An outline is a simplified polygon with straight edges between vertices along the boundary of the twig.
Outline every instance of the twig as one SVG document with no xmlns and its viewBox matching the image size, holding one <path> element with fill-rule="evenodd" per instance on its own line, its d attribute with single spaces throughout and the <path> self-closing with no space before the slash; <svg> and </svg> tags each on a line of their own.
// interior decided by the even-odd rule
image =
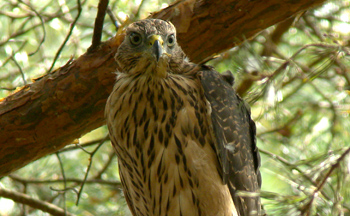
<svg viewBox="0 0 350 216">
<path fill-rule="evenodd" d="M 9 88 L 7 87 L 0 87 L 0 90 L 12 91 L 16 90 L 16 87 Z"/>
<path fill-rule="evenodd" d="M 31 56 L 38 52 L 40 48 L 44 42 L 46 37 L 46 32 L 44 23 L 45 23 L 42 17 L 39 12 L 36 11 L 31 5 L 26 3 L 21 0 L 20 2 L 25 5 L 33 11 L 37 16 L 40 20 L 41 26 L 43 30 L 43 35 L 37 48 L 34 52 L 27 54 L 30 56 Z"/>
<path fill-rule="evenodd" d="M 107 141 L 110 140 L 109 138 L 105 140 L 105 138 L 101 138 L 103 139 L 99 139 L 91 141 L 81 144 L 67 147 L 60 150 L 59 151 L 60 153 L 68 151 L 71 151 L 79 149 L 90 146 L 98 144 L 103 140 Z"/>
<path fill-rule="evenodd" d="M 17 61 L 14 57 L 14 53 L 12 56 L 11 54 L 11 59 L 15 64 L 18 68 L 20 72 L 24 85 L 26 85 L 27 84 L 24 73 L 21 67 Z"/>
<path fill-rule="evenodd" d="M 304 215 L 309 216 L 311 213 L 310 209 L 311 211 L 312 204 L 316 195 L 320 192 L 328 179 L 334 170 L 339 167 L 340 162 L 344 159 L 346 155 L 350 153 L 350 147 L 335 161 L 337 162 L 333 164 L 323 179 L 318 185 L 314 191 L 310 200 L 305 206 L 305 208 L 304 208 L 306 212 L 305 212 L 306 214 Z"/>
<path fill-rule="evenodd" d="M 67 187 L 67 185 L 65 173 L 62 161 L 58 152 L 56 152 L 56 155 L 59 162 L 61 172 L 64 182 L 63 180 L 64 188 L 65 190 Z M 65 214 L 67 210 L 66 207 L 66 194 L 64 191 L 63 196 L 63 200 L 64 208 Z"/>
<path fill-rule="evenodd" d="M 313 24 L 314 20 L 310 20 L 315 17 L 312 17 L 306 14 L 302 18 L 305 22 L 306 25 L 313 30 L 313 31 L 318 38 L 318 40 L 323 42 L 325 41 L 324 37 L 321 32 L 319 28 L 315 25 Z"/>
<path fill-rule="evenodd" d="M 35 24 L 28 28 L 24 29 L 23 30 L 24 26 L 26 23 L 27 25 L 32 16 L 29 16 L 25 21 L 24 19 L 23 23 L 19 29 L 23 29 L 16 31 L 13 33 L 8 37 L 2 40 L 0 40 L 0 46 L 2 46 L 8 42 L 12 39 L 19 37 L 25 34 L 33 29 L 37 28 L 37 27 L 41 26 L 41 23 Z M 43 20 L 45 24 L 57 18 L 61 18 L 64 20 L 65 13 L 61 13 L 55 12 L 57 13 L 53 13 L 53 15 L 49 14 L 50 15 L 46 15 L 45 19 Z M 79 14 L 79 8 L 82 6 L 77 6 L 79 7 L 72 7 L 70 10 L 71 12 L 77 9 Z M 85 2 L 84 0 L 83 3 Z M 41 12 L 40 10 L 39 13 Z"/>
<path fill-rule="evenodd" d="M 107 13 L 112 21 L 116 28 L 116 31 L 118 31 L 119 27 L 118 21 L 111 9 L 109 5 L 107 8 Z"/>
<path fill-rule="evenodd" d="M 57 51 L 51 66 L 47 72 L 47 74 L 50 73 L 54 66 L 57 60 L 60 55 L 60 54 L 68 41 L 70 37 L 73 32 L 73 30 L 80 16 L 82 9 L 80 0 L 77 0 L 78 8 L 78 12 L 76 17 L 70 27 L 69 33 L 67 35 L 64 41 L 61 45 L 58 51 Z"/>
<path fill-rule="evenodd" d="M 268 156 L 275 160 L 279 161 L 280 162 L 291 169 L 291 170 L 293 169 L 300 173 L 304 179 L 305 179 L 311 183 L 312 185 L 316 187 L 317 183 L 312 180 L 312 178 L 300 169 L 297 164 L 295 164 L 291 163 L 284 158 L 278 155 L 272 153 L 268 151 L 264 150 L 260 148 L 259 151 L 259 152 Z M 329 200 L 330 200 L 329 196 L 325 193 L 321 191 L 321 194 Z"/>
<path fill-rule="evenodd" d="M 14 175 L 9 175 L 8 177 L 15 181 L 28 184 L 49 184 L 60 183 L 65 181 L 68 182 L 79 183 L 79 184 L 83 183 L 83 180 L 75 178 L 70 178 L 62 179 L 64 178 L 56 179 L 43 180 L 37 179 L 24 179 L 18 176 Z M 121 183 L 114 180 L 110 180 L 94 179 L 89 179 L 85 180 L 86 185 L 87 184 L 101 184 L 108 185 L 116 187 L 121 187 Z"/>
<path fill-rule="evenodd" d="M 143 6 L 146 1 L 144 0 L 142 0 L 135 15 L 135 20 L 138 20 L 140 16 L 140 12 Z"/>
<path fill-rule="evenodd" d="M 286 121 L 284 124 L 272 129 L 268 130 L 262 132 L 257 134 L 258 137 L 264 135 L 271 133 L 278 132 L 285 129 L 288 129 L 293 125 L 301 118 L 303 113 L 302 112 L 301 110 L 298 110 L 293 117 Z M 290 136 L 290 134 L 284 134 L 281 132 L 282 135 L 286 136 Z"/>
<path fill-rule="evenodd" d="M 73 216 L 74 214 L 69 213 L 58 207 L 57 206 L 47 202 L 35 199 L 25 194 L 5 189 L 0 187 L 0 196 L 6 198 L 13 200 L 14 202 L 21 203 L 40 210 L 44 212 L 50 213 L 51 215 L 58 216 Z"/>
<path fill-rule="evenodd" d="M 68 187 L 64 189 L 56 189 L 52 187 L 50 187 L 50 189 L 57 192 L 64 193 L 70 190 L 76 193 L 77 195 L 79 193 L 77 189 L 73 187 Z"/>
<path fill-rule="evenodd" d="M 109 135 L 107 135 L 99 144 L 94 150 L 94 151 L 90 153 L 88 152 L 86 153 L 90 154 L 89 164 L 83 181 L 80 189 L 78 195 L 76 203 L 77 206 L 79 203 L 80 198 L 86 181 L 90 170 L 92 166 L 93 158 L 94 155 L 98 150 L 105 142 L 106 141 L 109 139 Z"/>
<path fill-rule="evenodd" d="M 97 15 L 95 20 L 94 29 L 93 35 L 92 42 L 91 46 L 88 48 L 88 52 L 91 52 L 99 46 L 101 42 L 102 33 L 104 21 L 105 16 L 109 0 L 100 0 L 98 6 L 98 10 Z"/>
<path fill-rule="evenodd" d="M 330 130 L 331 134 L 331 138 L 328 143 L 327 148 L 329 150 L 330 150 L 335 136 L 336 131 L 335 127 L 337 122 L 338 122 L 338 117 L 336 113 L 336 108 L 332 100 L 323 93 L 321 89 L 319 89 L 319 87 L 311 82 L 309 82 L 309 85 L 313 87 L 318 94 L 327 101 L 329 105 L 329 109 L 331 110 L 332 116 L 332 121 L 334 123 L 330 125 L 331 129 Z"/>
<path fill-rule="evenodd" d="M 100 171 L 92 178 L 94 179 L 101 179 L 102 174 L 104 173 L 112 162 L 114 158 L 116 155 L 114 151 L 114 149 L 112 149 L 111 153 L 110 153 L 108 158 L 109 158 L 108 160 L 104 165 Z"/>
<path fill-rule="evenodd" d="M 314 192 L 315 193 L 319 192 L 323 187 L 327 180 L 335 169 L 339 166 L 340 162 L 344 159 L 346 155 L 350 153 L 350 146 L 337 160 L 335 164 L 333 164 L 328 172 L 324 178 L 317 187 Z"/>
<path fill-rule="evenodd" d="M 15 51 L 12 51 L 11 55 L 9 56 L 4 60 L 0 63 L 0 68 L 5 66 L 14 56 L 17 53 L 23 49 L 27 42 L 26 40 L 22 41 L 19 40 L 14 42 L 22 42 L 21 46 Z M 4 77 L 1 79 L 8 79 L 8 77 Z M 1 43 L 0 46 L 1 48 Z"/>
</svg>

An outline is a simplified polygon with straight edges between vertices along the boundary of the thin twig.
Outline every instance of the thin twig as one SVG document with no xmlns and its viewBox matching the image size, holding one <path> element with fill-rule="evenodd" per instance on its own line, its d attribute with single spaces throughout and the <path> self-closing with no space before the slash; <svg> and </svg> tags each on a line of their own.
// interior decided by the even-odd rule
<svg viewBox="0 0 350 216">
<path fill-rule="evenodd" d="M 0 196 L 6 198 L 13 200 L 14 202 L 21 203 L 40 210 L 44 212 L 50 213 L 51 215 L 58 216 L 73 216 L 73 214 L 66 212 L 62 209 L 50 203 L 36 199 L 33 198 L 25 194 L 14 191 L 8 190 L 0 187 Z"/>
<path fill-rule="evenodd" d="M 114 150 L 113 148 L 108 157 L 108 161 L 106 162 L 102 168 L 93 178 L 94 179 L 101 179 L 102 175 L 108 168 L 112 162 L 113 160 L 116 155 L 114 151 Z"/>
<path fill-rule="evenodd" d="M 0 90 L 12 91 L 16 90 L 16 87 L 9 88 L 7 87 L 0 87 Z"/>
<path fill-rule="evenodd" d="M 274 128 L 261 132 L 256 135 L 257 137 L 268 134 L 281 131 L 282 130 L 290 128 L 293 125 L 301 118 L 303 113 L 302 112 L 301 110 L 298 110 L 293 117 L 288 120 L 282 125 L 278 126 L 279 127 Z"/>
<path fill-rule="evenodd" d="M 63 163 L 58 152 L 56 152 L 56 156 L 59 162 L 61 172 L 64 182 L 63 180 L 64 188 L 65 190 L 67 187 L 67 185 L 65 173 L 63 165 Z M 66 205 L 66 194 L 64 191 L 63 196 L 64 209 L 65 213 L 67 212 Z"/>
<path fill-rule="evenodd" d="M 275 160 L 279 161 L 280 162 L 286 166 L 290 168 L 290 170 L 295 170 L 300 173 L 302 177 L 308 181 L 314 186 L 316 187 L 317 185 L 318 184 L 311 179 L 313 178 L 308 175 L 302 170 L 298 167 L 298 164 L 295 164 L 291 163 L 284 158 L 280 156 L 270 152 L 262 149 L 260 147 L 259 152 L 268 156 Z M 329 196 L 325 193 L 321 191 L 321 194 L 329 200 L 330 200 Z"/>
<path fill-rule="evenodd" d="M 36 11 L 31 5 L 26 3 L 21 0 L 20 2 L 25 5 L 33 11 L 37 16 L 40 20 L 41 26 L 43 30 L 43 35 L 39 44 L 37 48 L 34 52 L 27 54 L 30 56 L 31 56 L 37 53 L 44 42 L 46 37 L 46 32 L 44 22 L 44 20 L 39 12 Z"/>
<path fill-rule="evenodd" d="M 9 56 L 4 60 L 0 63 L 0 68 L 5 66 L 14 56 L 17 53 L 23 49 L 27 42 L 27 40 L 22 41 L 18 40 L 20 41 L 13 41 L 16 42 L 22 42 L 20 47 L 15 51 L 12 51 L 11 55 Z M 8 77 L 4 77 L 1 79 L 8 79 Z M 0 46 L 1 48 L 1 43 Z"/>
<path fill-rule="evenodd" d="M 78 183 L 80 184 L 84 182 L 83 180 L 76 178 L 70 178 L 62 179 L 64 178 L 54 179 L 43 180 L 39 179 L 24 179 L 18 176 L 11 174 L 13 175 L 9 175 L 8 177 L 15 181 L 22 183 L 31 184 L 50 184 L 61 183 L 65 181 L 67 182 Z M 121 183 L 117 181 L 113 180 L 92 179 L 91 179 L 84 180 L 86 184 L 99 184 L 108 185 L 116 187 L 121 187 Z"/>
<path fill-rule="evenodd" d="M 336 168 L 338 168 L 341 162 L 345 157 L 347 155 L 350 153 L 350 147 L 335 161 L 337 162 L 333 164 L 323 179 L 318 185 L 314 191 L 309 202 L 304 205 L 306 206 L 302 209 L 305 209 L 306 216 L 308 216 L 311 214 L 311 210 L 314 199 L 317 195 L 319 191 L 320 192 L 328 179 Z"/>
<path fill-rule="evenodd" d="M 346 155 L 350 153 L 350 146 L 337 160 L 335 164 L 333 164 L 328 172 L 325 176 L 323 180 L 321 181 L 317 187 L 314 192 L 315 193 L 319 192 L 323 187 L 327 180 L 335 169 L 338 167 L 341 162 L 345 157 Z"/>
<path fill-rule="evenodd" d="M 106 141 L 111 140 L 109 138 L 106 140 L 104 139 L 106 138 L 102 138 L 102 139 L 93 140 L 82 144 L 77 145 L 77 144 L 73 146 L 69 146 L 58 151 L 61 153 L 69 151 L 71 151 L 87 147 L 98 144 L 102 141 L 104 140 Z"/>
<path fill-rule="evenodd" d="M 58 51 L 57 51 L 51 66 L 47 72 L 47 74 L 51 72 L 57 60 L 60 55 L 60 54 L 68 41 L 70 37 L 73 32 L 73 30 L 80 16 L 82 9 L 80 0 L 77 0 L 78 8 L 78 12 L 76 17 L 70 27 L 69 33 L 67 35 L 64 41 L 61 45 Z"/>
<path fill-rule="evenodd" d="M 107 9 L 107 13 L 109 16 L 115 27 L 116 27 L 116 31 L 118 31 L 119 27 L 118 21 L 116 17 L 112 11 L 110 6 L 108 6 Z"/>
<path fill-rule="evenodd" d="M 22 68 L 17 61 L 13 56 L 14 55 L 11 55 L 11 59 L 15 64 L 18 68 L 22 78 L 24 86 L 25 85 L 27 84 L 25 77 L 25 75 L 22 69 Z"/>
<path fill-rule="evenodd" d="M 135 20 L 138 20 L 140 17 L 140 12 L 143 6 L 146 1 L 144 0 L 142 0 L 135 15 Z"/>
<path fill-rule="evenodd" d="M 80 198 L 86 181 L 90 170 L 92 166 L 93 158 L 94 155 L 103 144 L 109 139 L 109 135 L 107 135 L 99 144 L 91 153 L 89 153 L 90 155 L 89 164 L 87 168 L 87 169 L 83 182 L 79 191 L 76 203 L 77 206 L 79 203 Z"/>
</svg>

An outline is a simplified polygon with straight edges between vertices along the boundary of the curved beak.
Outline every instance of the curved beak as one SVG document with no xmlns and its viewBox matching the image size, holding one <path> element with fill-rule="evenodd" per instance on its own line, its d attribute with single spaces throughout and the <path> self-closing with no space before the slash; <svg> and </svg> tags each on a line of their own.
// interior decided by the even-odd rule
<svg viewBox="0 0 350 216">
<path fill-rule="evenodd" d="M 159 35 L 153 35 L 149 37 L 149 44 L 152 48 L 152 52 L 155 56 L 158 62 L 160 57 L 163 53 L 164 52 L 163 47 L 163 41 L 161 36 Z"/>
</svg>

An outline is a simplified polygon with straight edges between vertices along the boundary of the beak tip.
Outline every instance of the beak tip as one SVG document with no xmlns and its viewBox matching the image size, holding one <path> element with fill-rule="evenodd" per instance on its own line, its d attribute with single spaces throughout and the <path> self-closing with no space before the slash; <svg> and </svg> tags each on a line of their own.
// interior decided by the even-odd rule
<svg viewBox="0 0 350 216">
<path fill-rule="evenodd" d="M 160 57 L 163 53 L 163 49 L 162 46 L 158 40 L 156 40 L 153 45 L 152 48 L 154 53 L 156 57 L 157 62 L 159 61 Z"/>
</svg>

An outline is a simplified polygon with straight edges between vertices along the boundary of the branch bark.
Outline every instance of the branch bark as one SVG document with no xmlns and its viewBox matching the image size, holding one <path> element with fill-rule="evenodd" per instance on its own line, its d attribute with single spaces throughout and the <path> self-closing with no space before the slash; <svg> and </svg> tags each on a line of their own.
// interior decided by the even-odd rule
<svg viewBox="0 0 350 216">
<path fill-rule="evenodd" d="M 18 169 L 33 161 L 62 148 L 73 140 L 90 131 L 104 124 L 104 109 L 106 100 L 112 89 L 115 77 L 113 73 L 116 67 L 113 57 L 123 37 L 122 34 L 101 44 L 99 48 L 90 53 L 86 53 L 74 61 L 69 61 L 66 65 L 47 75 L 38 79 L 34 83 L 24 86 L 21 90 L 6 98 L 0 104 L 0 176 L 6 175 L 13 171 Z M 252 38 L 260 31 L 287 18 L 324 2 L 325 0 L 282 1 L 278 0 L 255 1 L 239 0 L 227 0 L 223 1 L 207 0 L 179 0 L 167 8 L 152 14 L 151 17 L 170 20 L 177 27 L 179 43 L 192 61 L 197 62 L 235 46 L 247 38 Z"/>
</svg>

